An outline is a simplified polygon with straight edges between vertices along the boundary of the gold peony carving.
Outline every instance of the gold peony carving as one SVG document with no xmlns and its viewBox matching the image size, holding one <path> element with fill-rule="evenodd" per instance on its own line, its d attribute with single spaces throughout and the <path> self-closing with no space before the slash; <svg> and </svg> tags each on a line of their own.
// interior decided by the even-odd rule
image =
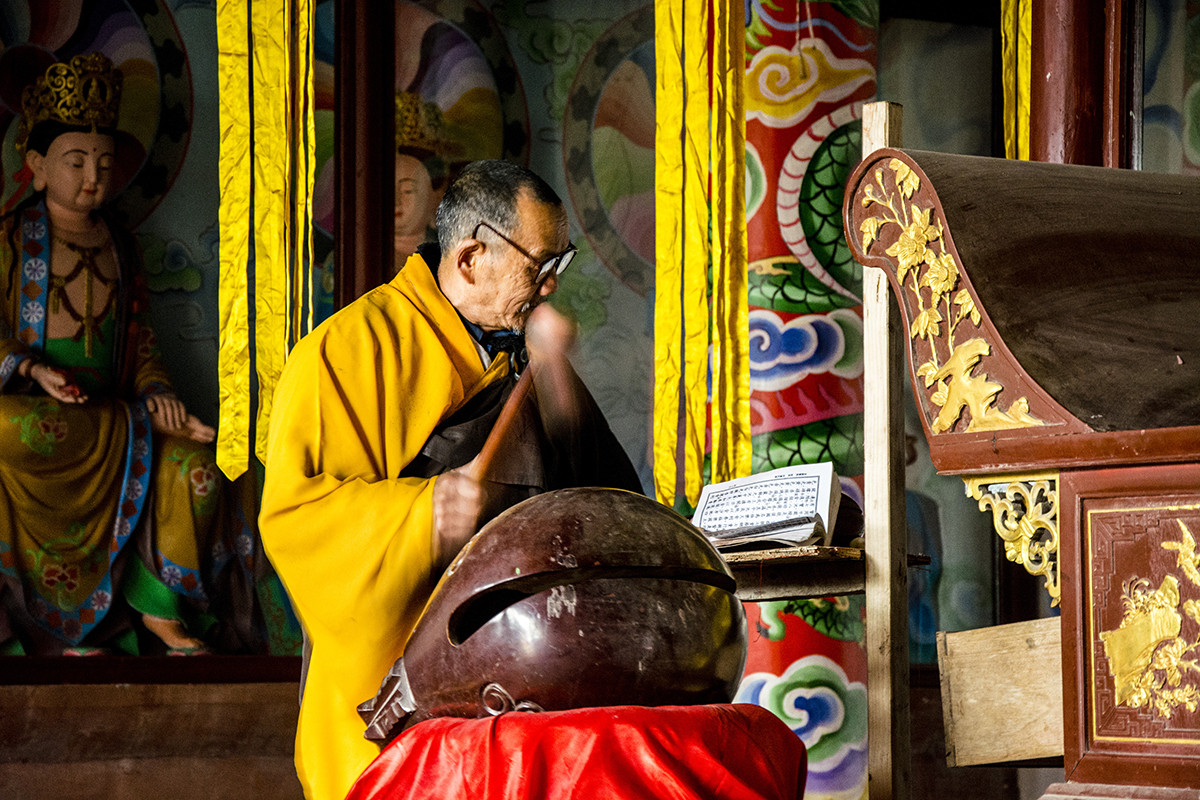
<svg viewBox="0 0 1200 800">
<path fill-rule="evenodd" d="M 859 226 L 863 253 L 867 253 L 887 225 L 897 225 L 901 230 L 895 242 L 885 250 L 894 265 L 897 284 L 911 292 L 915 302 L 909 332 L 916 360 L 918 340 L 928 347 L 928 357 L 915 371 L 930 392 L 929 400 L 940 409 L 930 426 L 934 434 L 951 430 L 965 411 L 967 418 L 966 432 L 984 431 L 1042 425 L 1042 421 L 1031 415 L 1026 397 L 1017 398 L 1005 411 L 992 406 L 1003 386 L 974 371 L 984 357 L 990 355 L 990 344 L 978 334 L 982 317 L 967 289 L 960 287 L 959 266 L 945 246 L 941 220 L 932 220 L 932 207 L 923 208 L 911 200 L 920 187 L 920 176 L 901 160 L 893 158 L 886 164 L 891 176 L 881 167 L 874 171 L 875 183 L 864 187 L 863 207 L 877 206 L 878 215 L 865 218 Z M 941 351 L 949 354 L 943 361 Z"/>
</svg>

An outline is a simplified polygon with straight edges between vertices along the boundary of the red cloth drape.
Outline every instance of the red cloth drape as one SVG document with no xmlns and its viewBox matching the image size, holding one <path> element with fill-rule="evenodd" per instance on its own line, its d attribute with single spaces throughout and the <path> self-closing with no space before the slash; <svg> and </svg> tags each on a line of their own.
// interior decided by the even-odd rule
<svg viewBox="0 0 1200 800">
<path fill-rule="evenodd" d="M 804 744 L 782 721 L 758 705 L 726 705 L 645 707 L 626 706 L 537 713 L 511 713 L 484 719 L 437 718 L 412 727 L 390 744 L 359 778 L 346 800 L 443 800 L 447 798 L 490 800 L 564 800 L 571 798 L 651 798 L 661 800 L 798 800 L 803 794 L 807 762 Z"/>
</svg>

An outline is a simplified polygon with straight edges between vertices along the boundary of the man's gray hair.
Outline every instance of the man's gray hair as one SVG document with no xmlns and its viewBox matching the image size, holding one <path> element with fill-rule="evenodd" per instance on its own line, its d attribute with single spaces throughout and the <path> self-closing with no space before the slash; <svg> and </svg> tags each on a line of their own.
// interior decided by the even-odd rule
<svg viewBox="0 0 1200 800">
<path fill-rule="evenodd" d="M 469 163 L 447 190 L 436 211 L 436 225 L 441 252 L 447 253 L 461 241 L 470 237 L 480 222 L 485 222 L 508 234 L 517 226 L 517 200 L 522 190 L 527 190 L 537 202 L 562 207 L 561 199 L 545 180 L 526 168 L 503 160 L 484 160 Z"/>
</svg>

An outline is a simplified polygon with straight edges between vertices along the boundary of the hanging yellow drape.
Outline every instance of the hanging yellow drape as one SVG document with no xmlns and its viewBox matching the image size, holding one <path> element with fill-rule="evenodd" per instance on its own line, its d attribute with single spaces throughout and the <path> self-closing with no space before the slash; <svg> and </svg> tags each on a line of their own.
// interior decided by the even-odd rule
<svg viewBox="0 0 1200 800">
<path fill-rule="evenodd" d="M 741 17 L 722 3 L 708 0 L 667 0 L 655 4 L 656 70 L 656 274 L 655 307 L 654 476 L 658 500 L 673 505 L 682 478 L 683 497 L 694 505 L 702 488 L 710 346 L 712 355 L 712 469 L 714 478 L 724 479 L 750 473 L 748 340 L 744 195 L 743 28 Z M 712 300 L 710 306 L 708 270 L 712 267 Z M 710 45 L 714 66 L 710 72 Z"/>
<path fill-rule="evenodd" d="M 294 150 L 295 170 L 293 185 L 293 221 L 291 242 L 292 264 L 302 267 L 290 273 L 288 297 L 291 309 L 287 339 L 289 349 L 313 327 L 314 301 L 312 291 L 312 207 L 314 191 L 316 153 L 312 18 L 315 8 L 313 0 L 296 3 L 295 32 L 293 39 L 293 62 L 291 94 L 294 99 L 290 124 L 296 133 Z"/>
<path fill-rule="evenodd" d="M 217 0 L 217 19 L 220 129 L 219 176 L 220 184 L 219 223 L 219 342 L 218 369 L 220 410 L 216 453 L 218 465 L 232 480 L 245 471 L 249 461 L 250 402 L 249 304 L 247 271 L 249 262 L 251 175 L 250 151 L 249 26 L 245 6 L 241 0 Z"/>
<path fill-rule="evenodd" d="M 1029 160 L 1031 69 L 1031 8 L 1033 0 L 1001 0 L 1002 76 L 1004 104 L 1003 121 L 1006 158 Z"/>
<path fill-rule="evenodd" d="M 711 333 L 712 369 L 711 475 L 713 483 L 751 474 L 751 464 L 748 314 L 748 279 L 745 200 L 745 126 L 744 122 L 745 24 L 741 7 L 716 1 L 713 6 L 713 65 L 711 82 L 712 220 L 712 312 Z"/>
<path fill-rule="evenodd" d="M 254 453 L 264 459 L 272 394 L 289 348 L 311 325 L 311 303 L 305 297 L 311 237 L 311 206 L 314 154 L 312 84 L 312 0 L 219 0 L 217 10 L 219 73 L 221 77 L 220 220 L 220 264 L 219 297 L 221 328 L 218 362 L 220 390 L 220 416 L 217 463 L 231 480 L 246 470 L 250 464 L 251 409 L 256 407 Z M 258 386 L 257 398 L 251 396 L 251 352 Z M 254 314 L 249 313 L 250 279 L 253 283 Z"/>
</svg>

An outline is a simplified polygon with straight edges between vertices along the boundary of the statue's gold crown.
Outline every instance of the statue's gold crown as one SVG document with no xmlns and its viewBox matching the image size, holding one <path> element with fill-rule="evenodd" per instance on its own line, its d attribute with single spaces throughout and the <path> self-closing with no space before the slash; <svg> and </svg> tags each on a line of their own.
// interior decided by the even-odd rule
<svg viewBox="0 0 1200 800">
<path fill-rule="evenodd" d="M 76 55 L 67 63 L 54 63 L 31 85 L 26 88 L 22 95 L 23 118 L 17 134 L 16 144 L 18 151 L 23 154 L 29 133 L 38 123 L 53 120 L 72 126 L 89 127 L 94 131 L 100 128 L 112 128 L 116 126 L 122 83 L 122 75 L 107 57 L 98 52 L 85 55 Z"/>
<path fill-rule="evenodd" d="M 440 109 L 435 103 L 424 101 L 420 95 L 412 92 L 402 91 L 396 93 L 396 147 L 410 147 L 428 151 L 432 154 L 439 154 L 442 149 L 441 139 L 442 135 L 443 119 Z"/>
</svg>

